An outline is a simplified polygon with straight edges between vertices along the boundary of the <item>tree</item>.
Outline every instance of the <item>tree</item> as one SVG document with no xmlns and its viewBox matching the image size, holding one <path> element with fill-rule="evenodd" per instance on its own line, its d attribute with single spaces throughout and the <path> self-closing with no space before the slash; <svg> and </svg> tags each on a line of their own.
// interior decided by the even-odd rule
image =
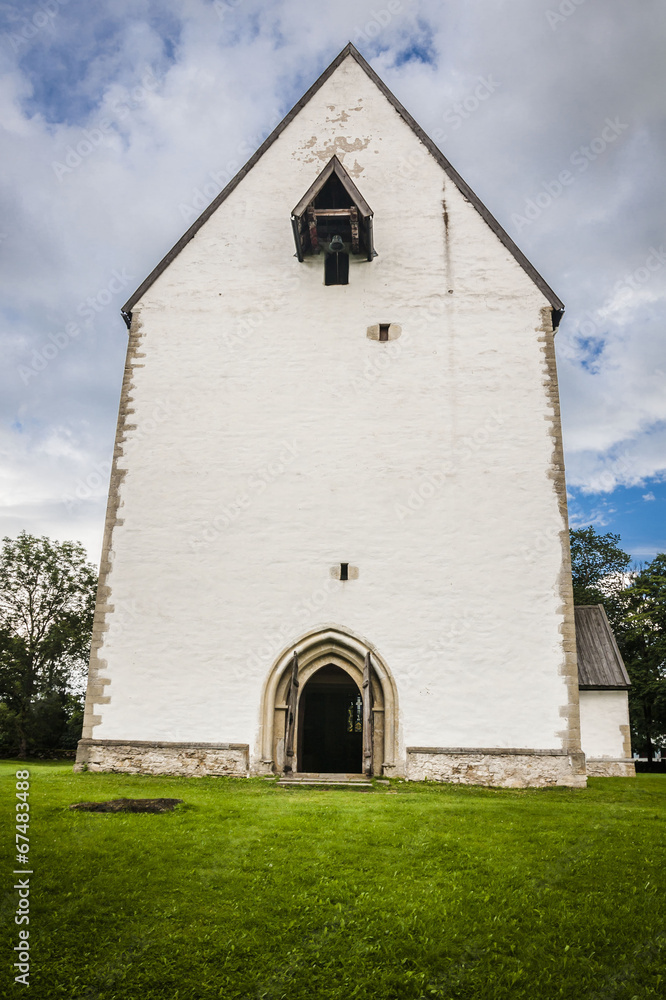
<svg viewBox="0 0 666 1000">
<path fill-rule="evenodd" d="M 4 538 L 0 564 L 0 700 L 3 704 L 0 719 L 4 742 L 22 757 L 37 746 L 57 745 L 77 707 L 77 699 L 73 696 L 84 675 L 90 646 L 97 574 L 81 545 L 74 542 L 55 542 L 45 537 L 37 538 L 23 531 L 15 540 Z"/>
<path fill-rule="evenodd" d="M 599 535 L 593 526 L 571 530 L 570 537 L 574 604 L 603 604 L 610 622 L 614 629 L 620 628 L 625 609 L 630 555 L 619 548 L 620 535 L 611 533 Z"/>
<path fill-rule="evenodd" d="M 632 683 L 630 694 L 630 710 L 632 737 L 635 748 L 652 762 L 655 747 L 666 750 L 666 554 L 662 553 L 637 573 L 627 593 L 627 606 L 618 638 Z"/>
</svg>

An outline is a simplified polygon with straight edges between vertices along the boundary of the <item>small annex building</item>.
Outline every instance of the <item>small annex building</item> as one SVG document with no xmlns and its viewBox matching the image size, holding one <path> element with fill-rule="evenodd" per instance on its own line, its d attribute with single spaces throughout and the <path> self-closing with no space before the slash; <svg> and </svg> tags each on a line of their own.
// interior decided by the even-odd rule
<svg viewBox="0 0 666 1000">
<path fill-rule="evenodd" d="M 422 129 L 350 43 L 124 305 L 129 337 L 112 470 L 84 722 L 76 768 L 149 773 L 253 775 L 347 773 L 511 786 L 585 786 L 565 482 L 554 338 L 564 305 Z M 604 759 L 617 745 L 598 742 L 600 698 L 589 715 L 589 746 Z"/>
<path fill-rule="evenodd" d="M 603 605 L 575 606 L 575 614 L 579 683 L 579 696 L 581 727 L 581 745 L 586 757 L 587 774 L 593 776 L 634 776 L 635 770 L 631 749 L 628 698 L 630 681 Z"/>
</svg>

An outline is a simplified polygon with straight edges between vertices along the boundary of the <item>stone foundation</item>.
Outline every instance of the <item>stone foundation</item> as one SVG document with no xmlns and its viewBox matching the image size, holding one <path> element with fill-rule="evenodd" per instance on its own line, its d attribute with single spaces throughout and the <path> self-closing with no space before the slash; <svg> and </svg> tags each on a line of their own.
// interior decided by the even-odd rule
<svg viewBox="0 0 666 1000">
<path fill-rule="evenodd" d="M 188 776 L 227 775 L 243 777 L 248 776 L 249 747 L 245 744 L 180 743 L 81 739 L 79 743 L 74 771 L 114 772 L 119 773 Z"/>
<path fill-rule="evenodd" d="M 538 787 L 561 786 L 584 788 L 587 780 L 586 773 L 593 776 L 632 776 L 635 772 L 632 760 L 589 760 L 587 768 L 584 753 L 557 750 L 440 748 L 412 747 L 407 749 L 405 777 L 412 781 L 436 781 L 500 787 Z M 192 776 L 222 775 L 245 777 L 249 775 L 249 746 L 245 744 L 209 744 L 83 739 L 79 741 L 74 770 L 136 774 Z"/>
<path fill-rule="evenodd" d="M 587 758 L 587 775 L 593 777 L 634 777 L 636 773 L 633 759 L 629 758 L 618 759 L 602 758 Z"/>
<path fill-rule="evenodd" d="M 407 747 L 407 763 L 406 776 L 408 780 L 417 781 L 425 780 L 502 787 L 538 787 L 561 786 L 585 788 L 587 780 L 584 753 L 555 750 L 509 749 L 497 748 L 488 749 Z"/>
</svg>

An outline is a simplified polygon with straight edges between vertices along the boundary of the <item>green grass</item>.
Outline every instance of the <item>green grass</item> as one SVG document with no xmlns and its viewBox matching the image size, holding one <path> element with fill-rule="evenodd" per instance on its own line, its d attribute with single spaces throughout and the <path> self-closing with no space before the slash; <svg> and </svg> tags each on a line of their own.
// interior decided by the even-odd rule
<svg viewBox="0 0 666 1000">
<path fill-rule="evenodd" d="M 30 995 L 51 1000 L 196 1000 L 246 998 L 327 1000 L 331 998 L 478 998 L 482 1000 L 644 1000 L 665 995 L 666 926 L 664 922 L 666 778 L 644 774 L 635 779 L 592 779 L 588 790 L 494 790 L 458 786 L 395 784 L 369 794 L 329 790 L 284 790 L 262 780 L 188 779 L 71 773 L 71 764 L 31 763 L 31 770 L 32 968 Z M 10 948 L 16 944 L 13 833 L 14 771 L 23 764 L 0 763 L 5 805 L 2 911 L 9 947 L 3 953 L 2 997 L 19 996 L 23 987 L 12 982 Z M 92 814 L 67 810 L 72 802 L 120 797 L 181 797 L 185 804 L 166 815 Z"/>
</svg>

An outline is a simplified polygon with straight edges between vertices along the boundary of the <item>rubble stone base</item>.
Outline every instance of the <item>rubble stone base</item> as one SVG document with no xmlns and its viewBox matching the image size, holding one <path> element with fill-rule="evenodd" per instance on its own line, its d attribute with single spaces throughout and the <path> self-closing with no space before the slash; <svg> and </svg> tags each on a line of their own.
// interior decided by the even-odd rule
<svg viewBox="0 0 666 1000">
<path fill-rule="evenodd" d="M 408 780 L 419 781 L 425 780 L 502 787 L 535 787 L 564 786 L 583 789 L 587 782 L 584 753 L 553 750 L 439 748 L 413 747 L 407 749 L 407 763 L 406 776 Z"/>
<path fill-rule="evenodd" d="M 227 775 L 244 777 L 248 775 L 249 747 L 244 744 L 178 743 L 81 739 L 79 743 L 74 771 L 117 772 L 117 773 L 190 776 Z"/>
<path fill-rule="evenodd" d="M 631 759 L 587 758 L 587 772 L 588 776 L 597 777 L 634 777 L 636 773 L 634 763 Z"/>
</svg>

